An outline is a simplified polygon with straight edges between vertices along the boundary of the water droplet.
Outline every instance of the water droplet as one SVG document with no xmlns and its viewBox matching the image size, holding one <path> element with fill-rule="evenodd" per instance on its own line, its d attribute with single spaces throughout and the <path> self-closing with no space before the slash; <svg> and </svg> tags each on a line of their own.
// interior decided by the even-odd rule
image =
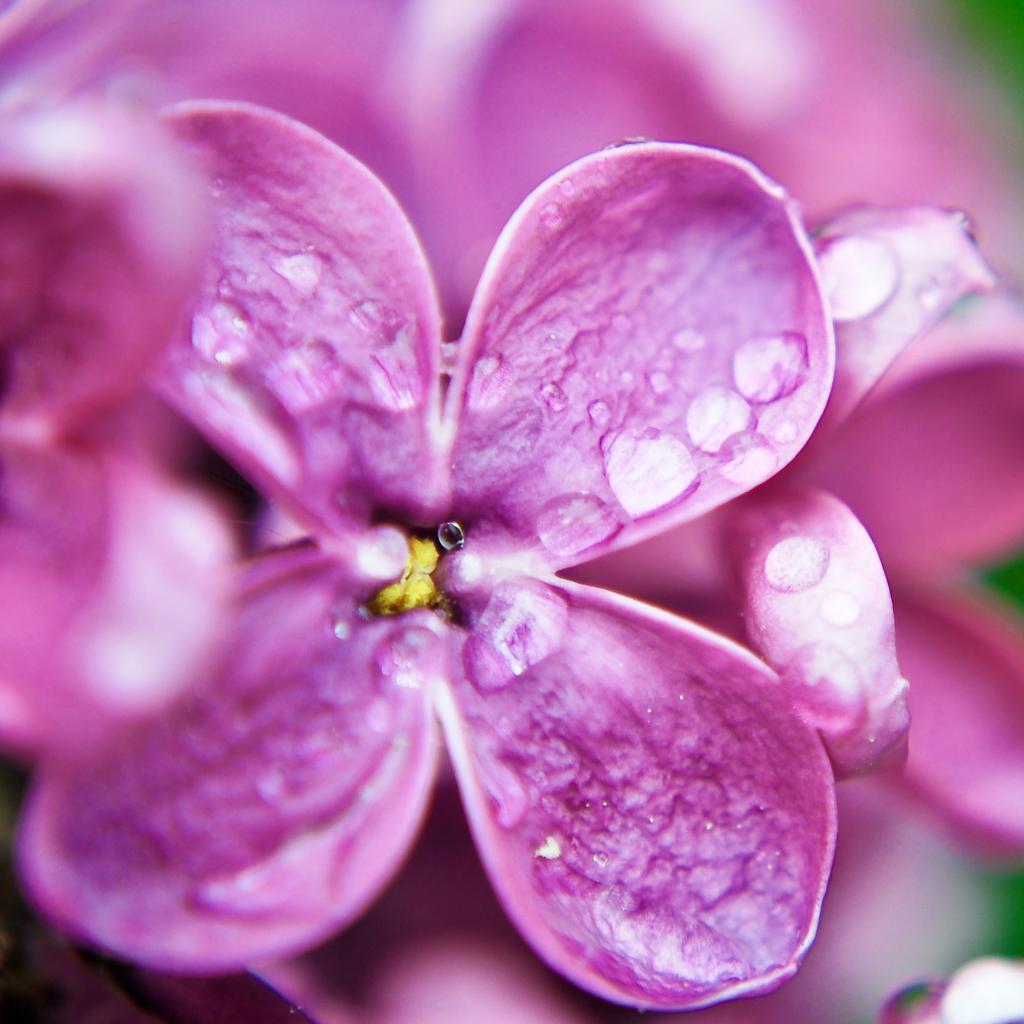
<svg viewBox="0 0 1024 1024">
<path fill-rule="evenodd" d="M 415 626 L 405 628 L 386 637 L 377 647 L 374 655 L 375 661 L 383 677 L 403 688 L 420 689 L 427 682 L 430 666 L 435 654 L 438 640 L 434 633 L 424 627 Z"/>
<path fill-rule="evenodd" d="M 685 497 L 695 489 L 699 482 L 698 469 L 688 449 L 676 437 L 653 428 L 643 430 L 627 429 L 615 437 L 604 453 L 604 466 L 609 485 L 622 506 L 631 517 L 638 518 L 654 512 Z"/>
<path fill-rule="evenodd" d="M 820 613 L 823 619 L 832 626 L 843 627 L 851 625 L 857 621 L 860 615 L 860 604 L 854 596 L 844 591 L 834 591 L 825 596 L 820 607 Z"/>
<path fill-rule="evenodd" d="M 556 202 L 550 202 L 543 206 L 540 212 L 540 220 L 544 227 L 552 230 L 557 228 L 561 225 L 563 217 L 562 211 L 560 205 Z"/>
<path fill-rule="evenodd" d="M 706 343 L 706 339 L 703 334 L 691 327 L 675 331 L 670 339 L 673 345 L 679 350 L 685 353 L 691 353 L 702 349 Z"/>
<path fill-rule="evenodd" d="M 748 488 L 764 481 L 774 473 L 778 465 L 778 456 L 768 440 L 757 432 L 750 431 L 732 435 L 723 445 L 719 453 L 721 474 L 730 481 Z"/>
<path fill-rule="evenodd" d="M 408 542 L 404 534 L 397 528 L 385 525 L 373 528 L 360 538 L 357 545 L 356 563 L 360 571 L 372 580 L 383 581 L 397 580 L 401 575 L 409 554 Z"/>
<path fill-rule="evenodd" d="M 257 793 L 267 804 L 277 805 L 283 802 L 287 792 L 287 783 L 285 778 L 279 770 L 275 768 L 258 778 L 255 787 Z"/>
<path fill-rule="evenodd" d="M 269 261 L 272 269 L 291 284 L 297 293 L 308 298 L 314 294 L 322 276 L 324 267 L 323 261 L 311 251 L 289 255 L 279 254 L 271 257 Z"/>
<path fill-rule="evenodd" d="M 483 614 L 473 627 L 463 650 L 463 661 L 469 677 L 479 691 L 487 693 L 502 689 L 514 679 L 560 648 L 568 620 L 567 601 L 553 588 L 535 581 L 517 580 L 501 584 L 492 593 Z"/>
<path fill-rule="evenodd" d="M 831 314 L 836 321 L 842 322 L 859 320 L 877 311 L 892 297 L 898 287 L 901 275 L 899 263 L 891 245 L 885 239 L 856 235 L 851 235 L 827 242 L 818 259 Z"/>
<path fill-rule="evenodd" d="M 348 639 L 351 634 L 351 629 L 350 624 L 343 618 L 339 617 L 334 620 L 332 630 L 336 638 L 343 640 Z"/>
<path fill-rule="evenodd" d="M 631 384 L 634 379 L 634 375 L 629 371 L 622 371 L 619 375 L 620 381 L 626 384 Z"/>
<path fill-rule="evenodd" d="M 370 731 L 379 735 L 386 735 L 391 731 L 394 723 L 394 714 L 388 701 L 382 698 L 377 698 L 366 708 L 363 715 L 365 724 Z"/>
<path fill-rule="evenodd" d="M 753 415 L 749 406 L 737 393 L 725 388 L 713 386 L 706 389 L 694 398 L 687 412 L 686 423 L 690 438 L 697 447 L 709 453 L 717 453 L 728 438 L 739 431 L 745 430 L 752 425 Z"/>
<path fill-rule="evenodd" d="M 586 492 L 564 494 L 548 502 L 540 511 L 537 521 L 537 532 L 546 549 L 558 557 L 569 557 L 574 556 L 610 538 L 621 528 L 621 524 L 613 509 L 594 495 Z"/>
<path fill-rule="evenodd" d="M 798 425 L 793 419 L 784 419 L 772 425 L 768 432 L 769 436 L 778 443 L 784 445 L 788 445 L 795 441 L 798 435 Z"/>
<path fill-rule="evenodd" d="M 766 558 L 764 568 L 765 576 L 770 586 L 779 591 L 787 593 L 800 593 L 817 585 L 824 578 L 829 562 L 829 547 L 818 538 L 803 536 L 794 536 L 781 541 L 773 547 Z"/>
<path fill-rule="evenodd" d="M 558 184 L 559 192 L 565 196 L 570 196 L 574 194 L 576 190 L 575 183 L 569 178 L 565 178 Z"/>
<path fill-rule="evenodd" d="M 672 388 L 672 381 L 668 374 L 662 371 L 655 371 L 647 376 L 648 383 L 652 391 L 656 394 L 661 395 L 666 393 Z"/>
<path fill-rule="evenodd" d="M 367 333 L 376 333 L 382 321 L 382 308 L 379 302 L 371 300 L 366 300 L 349 309 L 349 319 L 352 324 Z"/>
<path fill-rule="evenodd" d="M 547 406 L 552 410 L 556 412 L 560 412 L 565 410 L 569 404 L 568 399 L 562 389 L 558 384 L 552 382 L 544 385 L 540 390 L 541 397 Z"/>
<path fill-rule="evenodd" d="M 939 307 L 943 298 L 943 289 L 940 281 L 934 277 L 930 277 L 918 290 L 917 295 L 919 302 L 926 312 L 931 313 L 935 312 Z"/>
<path fill-rule="evenodd" d="M 739 393 L 751 402 L 768 403 L 791 394 L 805 379 L 808 367 L 807 343 L 804 336 L 795 332 L 786 331 L 778 334 L 749 340 L 735 352 L 733 360 L 733 374 Z"/>
<path fill-rule="evenodd" d="M 511 374 L 500 355 L 486 355 L 479 359 L 474 367 L 469 387 L 468 404 L 471 409 L 484 409 L 493 408 L 501 403 L 511 386 Z"/>
<path fill-rule="evenodd" d="M 534 851 L 535 858 L 549 859 L 548 860 L 561 858 L 561 847 L 554 836 L 547 836 L 544 844 Z"/>
<path fill-rule="evenodd" d="M 607 854 L 603 852 L 598 852 L 593 855 L 593 860 L 596 865 L 601 868 L 607 867 L 609 862 L 609 858 Z"/>
<path fill-rule="evenodd" d="M 603 429 L 607 425 L 610 420 L 611 412 L 609 406 L 603 401 L 598 400 L 591 403 L 588 407 L 588 415 L 593 425 L 599 429 Z"/>
<path fill-rule="evenodd" d="M 438 541 L 446 551 L 456 550 L 462 548 L 465 542 L 465 534 L 460 524 L 456 522 L 452 521 L 441 524 L 438 528 L 437 533 Z"/>
<path fill-rule="evenodd" d="M 251 344 L 251 326 L 240 309 L 229 302 L 219 301 L 207 310 L 195 313 L 192 320 L 191 338 L 193 347 L 206 359 L 215 361 L 224 366 L 232 366 L 245 359 L 249 353 Z"/>
</svg>

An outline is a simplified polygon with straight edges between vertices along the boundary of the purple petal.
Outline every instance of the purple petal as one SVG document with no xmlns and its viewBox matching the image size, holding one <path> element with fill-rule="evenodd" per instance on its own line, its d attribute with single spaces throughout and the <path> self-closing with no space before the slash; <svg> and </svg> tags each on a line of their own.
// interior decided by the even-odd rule
<svg viewBox="0 0 1024 1024">
<path fill-rule="evenodd" d="M 157 124 L 105 107 L 70 104 L 43 112 L 8 116 L 0 141 L 0 339 L 5 353 L 4 429 L 9 433 L 46 437 L 57 425 L 127 393 L 135 387 L 167 338 L 199 269 L 204 207 L 199 183 L 183 165 L 182 154 Z"/>
<path fill-rule="evenodd" d="M 989 606 L 959 598 L 933 598 L 926 602 L 899 595 L 897 601 L 897 639 L 901 664 L 912 684 L 911 699 L 913 726 L 905 779 L 960 834 L 1000 853 L 1024 854 L 1024 650 L 1019 624 Z"/>
<path fill-rule="evenodd" d="M 264 559 L 254 567 L 251 589 L 241 598 L 231 652 L 216 682 L 128 741 L 105 763 L 70 770 L 58 761 L 42 766 L 22 822 L 19 856 L 25 886 L 43 911 L 73 935 L 154 969 L 198 973 L 234 970 L 255 959 L 284 955 L 315 941 L 354 917 L 386 882 L 411 840 L 423 811 L 436 762 L 436 744 L 427 691 L 444 660 L 444 626 L 429 612 L 367 623 L 359 616 L 346 576 L 311 549 Z"/>
<path fill-rule="evenodd" d="M 69 757 L 87 749 L 129 718 L 150 715 L 170 702 L 204 669 L 219 639 L 225 593 L 222 576 L 234 550 L 220 516 L 205 498 L 172 482 L 139 461 L 81 451 L 8 447 L 4 454 L 3 498 L 4 516 L 0 524 L 0 577 L 4 579 L 0 629 L 0 734 L 7 746 L 32 751 L 58 750 Z"/>
<path fill-rule="evenodd" d="M 293 507 L 297 500 L 326 523 L 364 521 L 371 508 L 386 507 L 413 520 L 428 519 L 445 491 L 445 473 L 433 456 L 432 431 L 438 415 L 439 312 L 426 264 L 409 224 L 382 185 L 360 164 L 312 130 L 275 113 L 244 104 L 212 103 L 178 105 L 167 113 L 168 122 L 206 165 L 213 195 L 216 238 L 203 289 L 189 327 L 174 341 L 162 365 L 158 381 L 177 405 L 242 467 Z"/>
<path fill-rule="evenodd" d="M 792 699 L 807 721 L 820 731 L 838 776 L 860 774 L 903 754 L 908 726 L 907 685 L 897 666 L 892 604 L 882 566 L 869 536 L 851 512 L 834 497 L 807 487 L 751 497 L 734 522 L 734 547 L 745 590 L 747 632 L 751 644 L 778 671 Z"/>
<path fill-rule="evenodd" d="M 838 495 L 867 527 L 889 572 L 912 573 L 933 577 L 1001 556 L 1018 544 L 1024 530 L 1024 359 L 987 360 L 924 379 L 901 391 L 897 387 L 865 405 L 831 437 L 810 466 L 800 467 L 805 479 Z"/>
<path fill-rule="evenodd" d="M 968 292 L 991 289 L 995 281 L 966 230 L 966 219 L 960 214 L 918 207 L 900 210 L 856 209 L 830 222 L 816 238 L 815 245 L 831 313 L 836 322 L 836 378 L 821 429 L 828 429 L 843 421 L 873 387 L 900 353 Z"/>
<path fill-rule="evenodd" d="M 832 854 L 835 818 L 831 770 L 817 736 L 794 715 L 774 673 L 743 649 L 699 627 L 617 596 L 561 582 L 543 587 L 567 609 L 563 636 L 548 656 L 530 665 L 498 692 L 473 677 L 438 695 L 439 710 L 481 855 L 509 914 L 541 957 L 576 983 L 616 1002 L 657 1009 L 694 1007 L 771 989 L 794 972 L 812 937 Z"/>
<path fill-rule="evenodd" d="M 610 544 L 621 547 L 705 512 L 760 483 L 795 456 L 821 413 L 833 372 L 833 342 L 801 228 L 787 196 L 744 161 L 691 147 L 651 143 L 598 153 L 565 169 L 534 192 L 509 224 L 495 249 L 470 312 L 451 389 L 448 414 L 461 417 L 455 453 L 456 517 L 482 535 L 493 532 L 535 549 L 548 564 L 562 567 L 591 556 Z"/>
</svg>

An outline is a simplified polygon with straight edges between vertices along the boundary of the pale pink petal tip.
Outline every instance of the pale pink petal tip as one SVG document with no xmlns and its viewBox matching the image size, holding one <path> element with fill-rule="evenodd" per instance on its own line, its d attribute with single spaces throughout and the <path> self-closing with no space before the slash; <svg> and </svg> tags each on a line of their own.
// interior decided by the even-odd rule
<svg viewBox="0 0 1024 1024">
<path fill-rule="evenodd" d="M 432 678 L 443 670 L 447 650 L 435 616 L 427 612 L 365 623 L 338 567 L 310 549 L 304 558 L 291 553 L 265 556 L 249 577 L 218 677 L 131 736 L 110 758 L 72 767 L 51 758 L 38 773 L 19 828 L 18 861 L 25 888 L 45 913 L 68 933 L 115 954 L 158 970 L 202 974 L 238 970 L 253 959 L 288 955 L 321 939 L 350 921 L 378 894 L 405 852 L 423 814 L 434 775 L 437 747 L 428 694 Z"/>
<path fill-rule="evenodd" d="M 1 338 L 8 357 L 4 415 L 10 430 L 55 417 L 65 419 L 121 396 L 136 385 L 165 342 L 198 275 L 205 229 L 205 203 L 200 183 L 173 142 L 153 120 L 115 108 L 82 103 L 6 117 L 0 143 L 0 262 L 6 279 L 0 292 Z"/>
<path fill-rule="evenodd" d="M 499 608 L 470 614 L 473 651 L 463 659 L 470 678 L 438 696 L 439 709 L 473 830 L 488 872 L 509 915 L 541 957 L 575 983 L 608 1000 L 650 1009 L 692 1008 L 769 990 L 793 974 L 813 935 L 834 844 L 833 774 L 816 733 L 796 716 L 774 673 L 747 651 L 711 632 L 634 602 L 575 584 L 524 582 L 517 592 L 509 582 Z M 533 613 L 543 601 L 562 610 L 538 631 Z"/>
<path fill-rule="evenodd" d="M 892 604 L 882 565 L 867 533 L 845 505 L 823 492 L 800 488 L 749 505 L 736 515 L 735 547 L 745 591 L 747 632 L 751 643 L 781 675 L 785 686 L 805 719 L 819 729 L 839 777 L 860 774 L 901 755 L 908 727 L 907 684 L 897 665 Z"/>
<path fill-rule="evenodd" d="M 651 143 L 625 146 L 582 158 L 537 188 L 513 216 L 494 249 L 470 309 L 448 397 L 451 427 L 458 421 L 454 474 L 456 508 L 482 530 L 501 532 L 557 568 L 575 564 L 610 546 L 624 546 L 716 507 L 767 479 L 793 458 L 812 431 L 828 397 L 835 349 L 807 240 L 787 194 L 743 160 L 696 147 Z"/>
<path fill-rule="evenodd" d="M 912 683 L 911 706 L 914 721 L 904 779 L 958 836 L 997 856 L 1024 854 L 1024 643 L 1019 624 L 1005 612 L 962 595 L 923 602 L 897 594 L 897 637 L 902 665 Z"/>
<path fill-rule="evenodd" d="M 968 232 L 964 215 L 922 207 L 887 210 L 857 208 L 829 223 L 815 238 L 819 264 L 830 311 L 837 325 L 837 355 L 835 383 L 824 419 L 827 427 L 843 421 L 873 387 L 898 355 L 968 292 L 991 290 L 995 281 Z"/>
</svg>

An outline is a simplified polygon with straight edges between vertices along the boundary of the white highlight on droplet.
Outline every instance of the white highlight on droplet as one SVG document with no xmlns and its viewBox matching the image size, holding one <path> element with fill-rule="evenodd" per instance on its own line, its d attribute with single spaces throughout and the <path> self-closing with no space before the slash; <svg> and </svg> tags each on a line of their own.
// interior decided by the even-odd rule
<svg viewBox="0 0 1024 1024">
<path fill-rule="evenodd" d="M 764 568 L 766 580 L 776 590 L 787 593 L 800 593 L 817 585 L 824 578 L 829 562 L 829 547 L 817 537 L 795 536 L 784 539 L 776 544 L 767 555 Z"/>
<path fill-rule="evenodd" d="M 836 322 L 855 321 L 866 317 L 875 312 L 892 297 L 898 287 L 901 275 L 899 263 L 891 245 L 883 239 L 856 235 L 850 235 L 831 242 L 823 249 L 818 258 L 831 313 Z"/>
<path fill-rule="evenodd" d="M 561 847 L 554 836 L 547 836 L 544 845 L 537 848 L 534 852 L 534 857 L 550 860 L 561 858 Z"/>
<path fill-rule="evenodd" d="M 649 514 L 678 500 L 688 493 L 698 480 L 698 469 L 687 447 L 675 437 L 651 427 L 645 430 L 629 429 L 620 433 L 608 447 L 604 455 L 605 472 L 611 489 L 627 513 L 634 519 Z"/>
<path fill-rule="evenodd" d="M 848 626 L 856 622 L 860 615 L 860 603 L 854 596 L 844 591 L 834 591 L 825 596 L 820 607 L 821 617 L 829 624 L 838 627 Z"/>
<path fill-rule="evenodd" d="M 731 390 L 717 386 L 713 386 L 706 389 L 695 397 L 687 412 L 686 423 L 688 434 L 695 445 L 702 450 L 711 453 L 717 453 L 728 437 L 749 427 L 753 418 L 750 407 L 744 399 Z"/>
</svg>

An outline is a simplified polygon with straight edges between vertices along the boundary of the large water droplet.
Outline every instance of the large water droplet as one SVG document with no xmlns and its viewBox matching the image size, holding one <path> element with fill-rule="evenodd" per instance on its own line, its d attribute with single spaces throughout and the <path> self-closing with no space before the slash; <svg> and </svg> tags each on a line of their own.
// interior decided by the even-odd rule
<svg viewBox="0 0 1024 1024">
<path fill-rule="evenodd" d="M 542 543 L 553 554 L 559 557 L 572 557 L 610 538 L 622 527 L 613 509 L 593 494 L 583 492 L 564 494 L 548 502 L 540 511 L 537 522 L 537 531 Z"/>
<path fill-rule="evenodd" d="M 857 621 L 860 615 L 860 603 L 853 595 L 843 591 L 832 591 L 822 601 L 819 610 L 821 617 L 832 626 L 843 627 L 851 625 Z"/>
<path fill-rule="evenodd" d="M 465 542 L 465 534 L 460 524 L 454 521 L 450 521 L 439 525 L 437 532 L 438 541 L 446 551 L 456 550 L 462 548 Z"/>
<path fill-rule="evenodd" d="M 481 617 L 473 627 L 463 650 L 463 659 L 469 678 L 480 691 L 486 693 L 503 689 L 513 679 L 556 651 L 561 646 L 568 619 L 568 606 L 564 597 L 552 588 L 535 581 L 518 580 L 504 583 L 494 590 Z"/>
<path fill-rule="evenodd" d="M 439 639 L 428 629 L 418 626 L 410 626 L 391 634 L 382 641 L 375 650 L 374 659 L 383 677 L 402 688 L 421 689 L 428 681 Z"/>
<path fill-rule="evenodd" d="M 219 301 L 207 310 L 198 312 L 193 316 L 191 335 L 192 345 L 203 357 L 225 366 L 232 366 L 245 359 L 249 353 L 252 342 L 251 326 L 241 310 L 229 302 Z"/>
<path fill-rule="evenodd" d="M 541 397 L 546 405 L 554 412 L 561 412 L 565 410 L 569 404 L 568 399 L 561 387 L 553 381 L 544 385 L 540 390 Z"/>
<path fill-rule="evenodd" d="M 822 540 L 813 537 L 795 536 L 781 541 L 774 546 L 766 557 L 764 569 L 767 582 L 776 590 L 788 593 L 800 593 L 817 585 L 824 578 L 829 562 L 829 548 Z"/>
<path fill-rule="evenodd" d="M 711 453 L 717 453 L 728 437 L 751 426 L 753 421 L 753 415 L 749 406 L 738 394 L 726 388 L 712 386 L 700 393 L 691 403 L 687 412 L 686 423 L 689 435 L 694 444 L 702 450 Z"/>
<path fill-rule="evenodd" d="M 748 488 L 759 484 L 772 475 L 778 466 L 778 456 L 768 440 L 754 430 L 732 435 L 723 445 L 718 454 L 721 461 L 719 470 L 726 479 Z"/>
<path fill-rule="evenodd" d="M 769 403 L 792 393 L 805 379 L 808 367 L 808 359 L 806 337 L 795 332 L 785 331 L 778 334 L 751 339 L 734 352 L 733 372 L 738 391 L 751 402 Z"/>
<path fill-rule="evenodd" d="M 311 251 L 289 255 L 280 254 L 270 257 L 270 266 L 279 275 L 289 282 L 300 295 L 308 298 L 314 294 L 322 276 L 324 267 L 323 261 Z"/>
<path fill-rule="evenodd" d="M 699 483 L 698 469 L 687 447 L 673 436 L 653 428 L 641 429 L 628 429 L 617 435 L 607 447 L 604 454 L 605 473 L 613 493 L 630 516 L 634 518 L 645 516 L 681 499 L 693 491 Z"/>
<path fill-rule="evenodd" d="M 855 321 L 871 315 L 890 299 L 897 289 L 900 279 L 900 266 L 892 247 L 885 239 L 851 235 L 828 242 L 818 257 L 831 314 L 836 321 Z"/>
</svg>

